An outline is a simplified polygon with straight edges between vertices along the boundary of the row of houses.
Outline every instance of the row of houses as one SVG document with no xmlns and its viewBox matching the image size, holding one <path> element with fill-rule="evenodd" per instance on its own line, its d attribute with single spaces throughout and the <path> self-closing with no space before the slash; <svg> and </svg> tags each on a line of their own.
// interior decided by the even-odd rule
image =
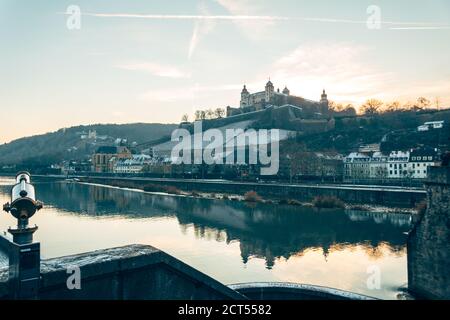
<svg viewBox="0 0 450 320">
<path fill-rule="evenodd" d="M 385 180 L 386 179 L 423 179 L 427 177 L 427 173 L 428 167 L 437 165 L 440 161 L 440 155 L 438 149 L 425 148 L 420 149 L 415 149 L 407 151 L 393 151 L 387 155 L 380 152 L 367 153 L 353 152 L 344 158 L 344 181 L 371 179 Z"/>
<path fill-rule="evenodd" d="M 92 156 L 91 167 L 92 167 L 91 171 L 97 173 L 107 173 L 130 174 L 137 174 L 145 171 L 147 172 L 152 171 L 149 169 L 165 164 L 169 160 L 144 154 L 132 154 L 130 150 L 125 146 L 102 146 L 97 149 L 96 153 Z"/>
<path fill-rule="evenodd" d="M 295 158 L 280 161 L 280 170 L 278 177 L 292 180 L 290 181 L 309 179 L 314 178 L 333 181 L 391 180 L 408 179 L 423 179 L 427 177 L 428 167 L 437 165 L 440 161 L 440 155 L 438 149 L 425 148 L 402 151 L 393 151 L 388 154 L 381 153 L 375 146 L 369 145 L 360 148 L 358 152 L 353 152 L 345 157 L 339 154 L 311 153 L 306 152 Z M 139 154 L 133 154 L 126 146 L 104 146 L 99 148 L 92 158 L 92 171 L 98 173 L 137 174 L 142 173 L 185 174 L 197 169 L 192 166 L 175 166 L 170 164 L 170 159 L 162 159 L 151 155 Z M 220 168 L 215 165 L 210 168 L 201 168 L 207 172 L 211 171 L 220 176 L 222 172 L 231 168 Z M 246 174 L 251 176 L 251 168 L 248 169 Z M 253 170 L 256 176 L 259 170 Z"/>
</svg>

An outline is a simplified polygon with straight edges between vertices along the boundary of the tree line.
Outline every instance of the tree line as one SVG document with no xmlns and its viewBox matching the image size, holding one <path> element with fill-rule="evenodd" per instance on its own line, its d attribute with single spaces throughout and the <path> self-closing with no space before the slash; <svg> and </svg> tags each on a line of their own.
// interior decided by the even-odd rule
<svg viewBox="0 0 450 320">
<path fill-rule="evenodd" d="M 387 113 L 407 111 L 419 111 L 434 107 L 436 109 L 440 110 L 440 102 L 437 97 L 434 102 L 424 97 L 419 97 L 416 101 L 412 102 L 400 103 L 399 101 L 385 102 L 378 99 L 369 99 L 359 107 L 359 113 L 365 115 L 374 115 L 378 114 Z M 345 105 L 336 103 L 331 101 L 330 104 L 330 109 L 331 109 L 337 112 L 341 112 L 346 111 L 350 109 L 355 109 L 353 105 L 349 104 Z"/>
<path fill-rule="evenodd" d="M 225 109 L 221 108 L 215 108 L 217 109 L 196 110 L 193 117 L 194 121 L 204 120 L 215 119 L 219 119 L 224 117 L 226 112 L 225 113 Z M 190 120 L 189 121 L 190 118 L 188 114 L 184 114 L 182 117 L 181 121 L 184 122 L 189 122 Z"/>
</svg>

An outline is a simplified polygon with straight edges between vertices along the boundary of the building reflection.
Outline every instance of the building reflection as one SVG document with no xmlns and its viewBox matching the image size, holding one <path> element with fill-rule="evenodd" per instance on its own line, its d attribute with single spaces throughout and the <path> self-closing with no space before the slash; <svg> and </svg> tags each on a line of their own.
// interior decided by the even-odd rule
<svg viewBox="0 0 450 320">
<path fill-rule="evenodd" d="M 139 219 L 157 217 L 169 217 L 176 218 L 183 233 L 192 228 L 196 237 L 209 240 L 229 243 L 235 241 L 239 241 L 242 260 L 245 264 L 252 256 L 265 259 L 267 268 L 273 267 L 277 259 L 303 255 L 307 250 L 322 250 L 325 259 L 330 253 L 356 247 L 362 247 L 367 255 L 375 260 L 387 253 L 398 255 L 404 254 L 406 239 L 405 233 L 409 228 L 409 216 L 380 213 L 334 210 L 319 211 L 308 207 L 285 206 L 266 204 L 249 205 L 243 202 L 201 199 L 197 198 L 153 195 L 133 191 L 63 182 L 38 184 L 39 198 L 48 206 L 52 206 L 70 213 L 95 217 L 119 216 L 131 219 Z M 0 192 L 5 192 L 8 187 L 0 186 Z"/>
</svg>

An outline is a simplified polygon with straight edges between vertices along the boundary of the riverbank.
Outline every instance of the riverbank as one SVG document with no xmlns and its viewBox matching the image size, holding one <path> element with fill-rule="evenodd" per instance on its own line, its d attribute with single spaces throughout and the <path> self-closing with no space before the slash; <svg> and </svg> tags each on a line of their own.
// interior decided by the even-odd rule
<svg viewBox="0 0 450 320">
<path fill-rule="evenodd" d="M 292 206 L 309 207 L 317 209 L 334 209 L 338 208 L 348 210 L 386 213 L 401 214 L 414 214 L 418 211 L 414 208 L 406 208 L 392 207 L 377 205 L 357 204 L 345 203 L 336 198 L 330 197 L 331 205 L 326 207 L 317 204 L 318 197 L 313 199 L 311 202 L 294 200 L 296 199 L 263 198 L 253 191 L 248 192 L 244 195 L 236 194 L 208 192 L 190 191 L 186 191 L 178 189 L 172 186 L 156 185 L 152 184 L 146 185 L 142 185 L 136 184 L 130 181 L 116 181 L 108 184 L 94 183 L 87 179 L 77 180 L 73 181 L 83 184 L 114 188 L 151 194 L 156 194 L 207 199 L 214 200 L 237 201 L 241 202 L 273 204 L 288 206 Z"/>
</svg>

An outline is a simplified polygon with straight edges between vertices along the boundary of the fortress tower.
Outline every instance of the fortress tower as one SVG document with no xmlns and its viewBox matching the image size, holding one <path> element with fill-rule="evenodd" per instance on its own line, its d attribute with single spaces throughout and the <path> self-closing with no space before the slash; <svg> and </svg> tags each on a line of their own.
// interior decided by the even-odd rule
<svg viewBox="0 0 450 320">
<path fill-rule="evenodd" d="M 249 106 L 250 104 L 249 97 L 250 99 L 250 94 L 247 89 L 246 86 L 245 84 L 241 93 L 240 107 L 243 108 Z"/>
<path fill-rule="evenodd" d="M 266 103 L 269 103 L 274 95 L 274 87 L 273 83 L 271 83 L 270 78 L 265 87 L 265 99 Z"/>
</svg>

